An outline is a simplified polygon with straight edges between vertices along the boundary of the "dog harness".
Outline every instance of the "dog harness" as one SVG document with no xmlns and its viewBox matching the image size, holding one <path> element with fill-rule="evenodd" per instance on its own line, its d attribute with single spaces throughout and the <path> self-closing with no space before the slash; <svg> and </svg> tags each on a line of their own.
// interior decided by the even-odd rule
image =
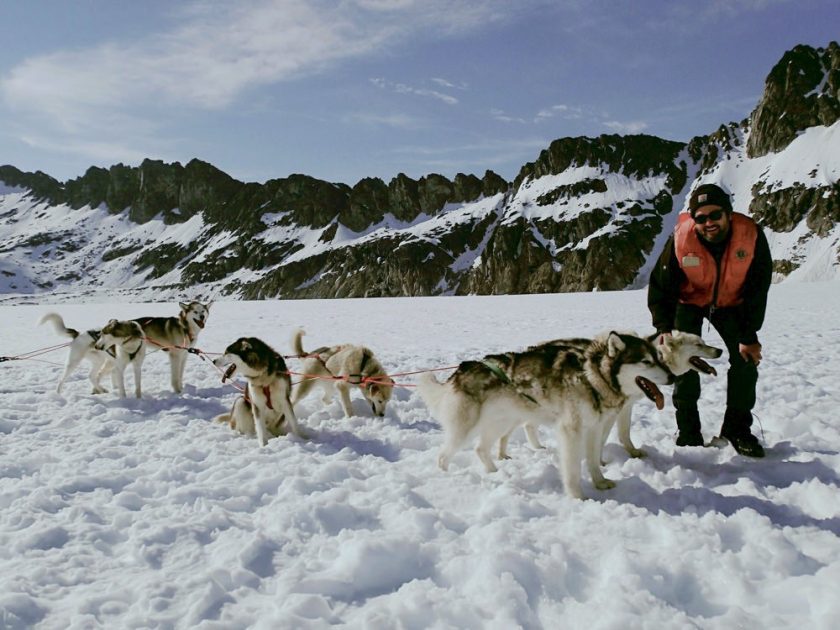
<svg viewBox="0 0 840 630">
<path fill-rule="evenodd" d="M 269 409 L 274 410 L 271 399 L 270 386 L 264 386 L 261 388 L 263 393 L 266 398 L 266 404 Z M 251 404 L 251 401 L 249 393 L 249 387 L 246 387 L 243 396 L 245 400 L 248 404 Z"/>
<path fill-rule="evenodd" d="M 495 376 L 505 384 L 512 386 L 516 393 L 530 402 L 534 404 L 539 404 L 536 399 L 516 387 L 505 372 L 501 368 L 498 364 L 486 359 L 482 359 L 480 363 L 490 370 Z"/>
</svg>

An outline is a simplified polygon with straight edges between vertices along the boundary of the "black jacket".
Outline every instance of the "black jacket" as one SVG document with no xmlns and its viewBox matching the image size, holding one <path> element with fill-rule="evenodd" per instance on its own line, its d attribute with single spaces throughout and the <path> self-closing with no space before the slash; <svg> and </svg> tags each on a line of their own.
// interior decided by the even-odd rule
<svg viewBox="0 0 840 630">
<path fill-rule="evenodd" d="M 772 260 L 767 240 L 759 226 L 753 260 L 748 271 L 742 292 L 743 302 L 739 305 L 732 308 L 741 325 L 740 343 L 752 344 L 757 342 L 757 332 L 762 326 L 766 310 L 767 296 L 772 277 Z M 658 331 L 665 332 L 673 329 L 680 287 L 685 277 L 676 257 L 673 234 L 668 241 L 651 274 L 648 290 L 648 306 L 652 316 L 653 324 Z M 708 244 L 701 238 L 700 242 L 708 247 L 719 264 L 724 248 Z M 707 308 L 705 315 L 710 316 Z"/>
</svg>

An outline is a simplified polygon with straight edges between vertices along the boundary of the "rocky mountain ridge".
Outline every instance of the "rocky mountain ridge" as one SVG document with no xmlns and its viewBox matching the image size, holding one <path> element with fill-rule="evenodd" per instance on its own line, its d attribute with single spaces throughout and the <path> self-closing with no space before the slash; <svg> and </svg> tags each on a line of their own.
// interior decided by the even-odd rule
<svg viewBox="0 0 840 630">
<path fill-rule="evenodd" d="M 243 298 L 350 297 L 611 290 L 644 285 L 653 258 L 672 229 L 690 189 L 699 182 L 715 181 L 732 191 L 736 210 L 751 214 L 767 231 L 779 276 L 810 278 L 814 266 L 837 270 L 840 233 L 840 46 L 834 41 L 825 49 L 799 46 L 786 53 L 767 77 L 764 94 L 749 118 L 683 144 L 645 135 L 557 139 L 510 182 L 488 170 L 482 178 L 458 173 L 452 180 L 434 173 L 415 180 L 401 174 L 389 181 L 368 177 L 351 186 L 297 174 L 259 184 L 241 182 L 199 159 L 183 165 L 146 160 L 139 166 L 92 167 L 79 178 L 62 183 L 41 172 L 24 173 L 11 166 L 0 166 L 0 295 L 19 300 L 22 296 L 114 290 L 133 295 L 229 295 Z"/>
</svg>

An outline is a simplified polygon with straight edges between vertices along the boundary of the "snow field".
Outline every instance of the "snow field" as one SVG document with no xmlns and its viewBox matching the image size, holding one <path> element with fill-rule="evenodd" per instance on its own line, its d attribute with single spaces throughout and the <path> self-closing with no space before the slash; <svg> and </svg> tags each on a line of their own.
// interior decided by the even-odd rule
<svg viewBox="0 0 840 630">
<path fill-rule="evenodd" d="M 338 403 L 323 407 L 316 392 L 298 405 L 298 417 L 313 439 L 278 438 L 265 447 L 208 420 L 227 410 L 239 392 L 220 383 L 217 370 L 190 356 L 182 396 L 169 391 L 169 369 L 162 352 L 149 355 L 143 368 L 143 400 L 90 395 L 84 367 L 69 380 L 62 396 L 54 392 L 61 367 L 33 360 L 0 363 L 0 628 L 317 628 L 331 626 L 387 628 L 638 627 L 675 628 L 788 627 L 833 628 L 840 611 L 835 592 L 840 573 L 840 430 L 834 419 L 840 398 L 836 349 L 840 337 L 838 284 L 774 285 L 761 339 L 765 346 L 756 412 L 768 457 L 749 461 L 727 449 L 675 448 L 672 406 L 661 412 L 645 401 L 635 407 L 632 436 L 648 457 L 631 460 L 613 438 L 607 443 L 605 475 L 619 483 L 614 490 L 599 493 L 584 474 L 585 502 L 566 498 L 552 457 L 553 435 L 540 431 L 548 452 L 534 452 L 517 431 L 498 473 L 488 476 L 470 448 L 457 453 L 447 474 L 435 465 L 442 432 L 411 388 L 398 389 L 384 419 L 374 418 L 358 395 L 353 396 L 355 416 L 345 420 Z M 591 335 L 609 328 L 650 330 L 643 291 L 614 293 L 417 299 L 224 302 L 215 304 L 197 346 L 215 353 L 241 335 L 256 335 L 286 354 L 294 327 L 305 325 L 304 348 L 347 341 L 369 344 L 392 373 L 439 367 L 561 336 Z M 14 355 L 63 341 L 36 320 L 52 309 L 77 329 L 101 326 L 107 319 L 176 313 L 176 304 L 112 304 L 0 306 L 0 355 Z M 720 360 L 717 379 L 703 377 L 702 419 L 705 438 L 717 434 L 725 400 L 725 360 Z M 41 358 L 62 364 L 64 350 Z"/>
</svg>

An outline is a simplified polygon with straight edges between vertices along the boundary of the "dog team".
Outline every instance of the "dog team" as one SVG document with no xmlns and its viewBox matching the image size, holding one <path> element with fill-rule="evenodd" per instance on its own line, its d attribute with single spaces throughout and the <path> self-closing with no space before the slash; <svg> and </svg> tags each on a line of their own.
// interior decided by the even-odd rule
<svg viewBox="0 0 840 630">
<path fill-rule="evenodd" d="M 581 465 L 585 462 L 594 487 L 602 490 L 615 487 L 601 472 L 603 446 L 613 426 L 617 425 L 619 440 L 632 458 L 644 455 L 630 440 L 630 425 L 633 403 L 647 396 L 661 410 L 665 399 L 658 386 L 672 384 L 675 377 L 692 370 L 710 375 L 716 372 L 704 359 L 718 359 L 723 351 L 706 344 L 698 335 L 674 331 L 671 335 L 641 337 L 634 333 L 610 331 L 590 339 L 576 338 L 554 340 L 517 351 L 462 362 L 443 384 L 429 373 L 422 375 L 417 386 L 421 398 L 444 431 L 444 440 L 437 462 L 445 472 L 452 458 L 469 440 L 477 441 L 475 451 L 488 473 L 497 471 L 492 454 L 496 447 L 499 460 L 508 458 L 506 448 L 510 434 L 522 425 L 533 448 L 541 448 L 537 428 L 542 424 L 554 430 L 558 446 L 558 462 L 566 494 L 581 499 Z M 345 416 L 353 416 L 349 391 L 359 389 L 376 416 L 383 417 L 395 384 L 370 348 L 346 344 L 304 351 L 302 330 L 296 330 L 291 345 L 295 356 L 302 359 L 302 379 L 294 388 L 284 357 L 256 337 L 241 337 L 212 362 L 223 372 L 222 382 L 238 374 L 248 383 L 229 411 L 213 419 L 241 432 L 256 436 L 260 445 L 289 432 L 306 439 L 293 409 L 316 385 L 324 390 L 323 402 L 329 404 L 337 389 Z M 100 330 L 78 331 L 66 327 L 60 314 L 46 313 L 39 323 L 50 322 L 58 333 L 72 338 L 66 366 L 57 386 L 59 393 L 70 375 L 85 358 L 91 363 L 90 379 L 94 394 L 104 393 L 100 378 L 110 373 L 113 386 L 125 398 L 124 372 L 130 364 L 134 371 L 135 395 L 141 398 L 141 369 L 146 351 L 159 349 L 169 354 L 172 389 L 181 393 L 186 360 L 207 320 L 211 304 L 180 303 L 180 314 L 173 317 L 147 317 L 124 321 L 112 320 Z"/>
</svg>

